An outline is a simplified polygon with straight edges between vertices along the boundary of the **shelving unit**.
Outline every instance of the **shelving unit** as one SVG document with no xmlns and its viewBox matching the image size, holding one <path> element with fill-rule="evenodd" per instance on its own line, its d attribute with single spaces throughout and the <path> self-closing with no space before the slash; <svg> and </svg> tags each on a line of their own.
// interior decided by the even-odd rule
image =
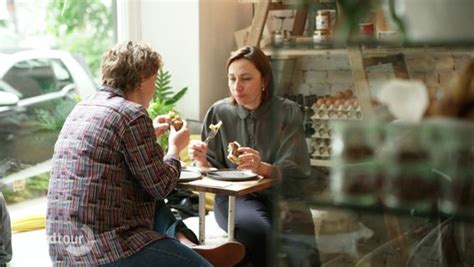
<svg viewBox="0 0 474 267">
<path fill-rule="evenodd" d="M 321 55 L 336 55 L 347 54 L 349 58 L 354 79 L 355 90 L 356 96 L 359 102 L 361 112 L 364 119 L 368 119 L 372 117 L 373 113 L 370 97 L 369 89 L 362 51 L 360 47 L 338 48 L 327 48 L 317 49 L 307 47 L 312 43 L 311 38 L 305 37 L 301 37 L 305 27 L 309 5 L 321 2 L 316 0 L 304 2 L 304 4 L 294 5 L 302 1 L 290 0 L 285 1 L 283 0 L 254 0 L 252 1 L 242 1 L 240 2 L 253 3 L 256 5 L 255 10 L 255 15 L 252 24 L 249 37 L 246 44 L 249 45 L 259 46 L 263 29 L 265 25 L 269 11 L 273 10 L 290 9 L 297 9 L 292 34 L 299 37 L 296 40 L 296 47 L 290 48 L 280 48 L 266 47 L 262 49 L 267 55 L 274 59 L 287 59 L 293 57 Z M 312 166 L 329 167 L 329 161 L 321 159 L 311 159 Z"/>
</svg>

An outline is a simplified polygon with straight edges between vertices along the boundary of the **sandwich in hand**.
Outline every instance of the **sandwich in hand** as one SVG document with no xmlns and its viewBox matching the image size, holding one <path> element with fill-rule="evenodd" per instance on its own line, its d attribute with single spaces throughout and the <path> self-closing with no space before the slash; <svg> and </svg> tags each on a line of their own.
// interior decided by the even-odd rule
<svg viewBox="0 0 474 267">
<path fill-rule="evenodd" d="M 178 131 L 182 128 L 183 124 L 183 122 L 179 115 L 172 111 L 171 110 L 168 114 L 169 124 L 173 127 L 174 127 L 176 131 Z"/>
<path fill-rule="evenodd" d="M 227 158 L 233 163 L 237 165 L 240 165 L 239 155 L 243 154 L 239 152 L 238 153 L 238 148 L 241 147 L 239 143 L 235 141 L 233 142 L 229 142 L 228 147 L 228 154 Z"/>
</svg>

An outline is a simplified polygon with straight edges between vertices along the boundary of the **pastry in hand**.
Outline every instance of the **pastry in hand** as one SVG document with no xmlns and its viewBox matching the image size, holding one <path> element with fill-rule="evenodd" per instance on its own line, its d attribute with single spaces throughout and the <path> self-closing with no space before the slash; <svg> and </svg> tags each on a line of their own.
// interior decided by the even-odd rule
<svg viewBox="0 0 474 267">
<path fill-rule="evenodd" d="M 239 155 L 243 153 L 238 152 L 238 148 L 241 147 L 239 143 L 235 141 L 233 142 L 229 142 L 228 147 L 228 154 L 227 158 L 233 163 L 237 165 L 240 165 Z"/>
<path fill-rule="evenodd" d="M 176 131 L 178 131 L 182 128 L 183 124 L 183 122 L 180 116 L 174 112 L 172 111 L 171 110 L 168 114 L 169 124 L 173 127 L 174 127 Z"/>
</svg>

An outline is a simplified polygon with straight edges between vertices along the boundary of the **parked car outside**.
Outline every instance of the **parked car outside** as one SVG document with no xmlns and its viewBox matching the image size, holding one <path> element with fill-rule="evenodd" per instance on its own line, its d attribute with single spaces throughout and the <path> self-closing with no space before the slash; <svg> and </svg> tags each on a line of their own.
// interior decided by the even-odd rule
<svg viewBox="0 0 474 267">
<path fill-rule="evenodd" d="M 69 52 L 54 50 L 31 50 L 5 54 L 0 53 L 0 188 L 10 187 L 10 189 L 25 179 L 49 170 L 50 160 L 58 134 L 66 117 L 80 98 L 86 97 L 97 91 L 98 87 L 90 73 L 89 69 Z"/>
</svg>

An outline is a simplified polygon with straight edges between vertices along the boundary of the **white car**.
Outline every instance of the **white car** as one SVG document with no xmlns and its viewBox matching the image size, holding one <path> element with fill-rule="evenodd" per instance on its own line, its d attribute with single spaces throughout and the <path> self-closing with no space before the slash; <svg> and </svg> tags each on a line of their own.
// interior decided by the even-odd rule
<svg viewBox="0 0 474 267">
<path fill-rule="evenodd" d="M 77 93 L 83 97 L 87 96 L 97 91 L 97 87 L 90 72 L 87 67 L 71 54 L 69 52 L 56 50 L 27 50 L 8 54 L 0 53 L 0 78 L 15 88 L 21 91 L 24 90 L 28 98 L 59 90 L 67 84 L 74 83 Z M 26 89 L 27 84 L 32 88 Z"/>
<path fill-rule="evenodd" d="M 55 50 L 30 50 L 7 54 L 0 54 L 0 187 L 7 185 L 11 187 L 31 176 L 47 171 L 50 165 L 50 160 L 57 137 L 63 121 L 77 102 L 76 94 L 82 99 L 99 90 L 87 67 L 68 52 Z"/>
</svg>

